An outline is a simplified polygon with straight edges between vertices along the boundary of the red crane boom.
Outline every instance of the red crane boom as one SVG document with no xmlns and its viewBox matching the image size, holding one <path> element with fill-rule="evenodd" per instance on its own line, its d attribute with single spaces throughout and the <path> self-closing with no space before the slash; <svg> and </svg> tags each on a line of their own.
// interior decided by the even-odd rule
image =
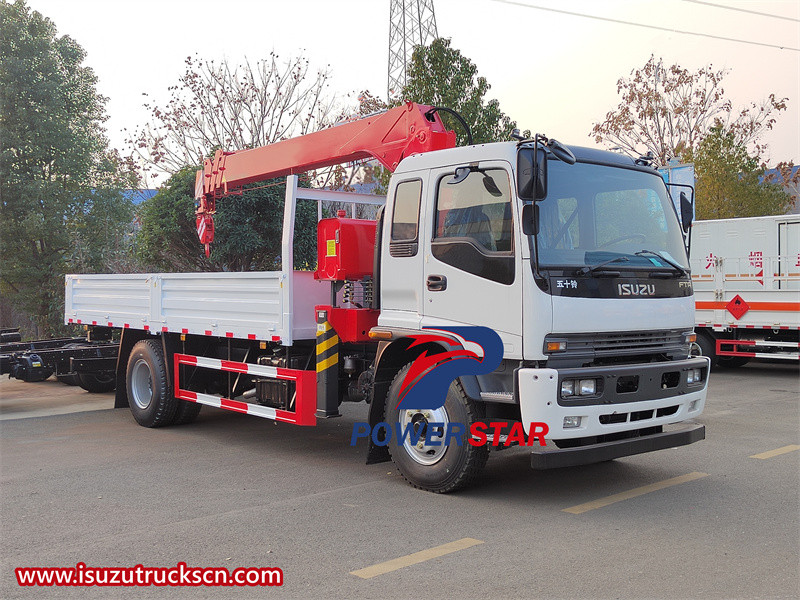
<svg viewBox="0 0 800 600">
<path fill-rule="evenodd" d="M 241 193 L 241 187 L 246 184 L 303 172 L 356 160 L 374 158 L 392 172 L 403 158 L 412 154 L 455 147 L 455 132 L 446 130 L 437 112 L 431 107 L 410 102 L 387 111 L 316 132 L 249 150 L 234 152 L 217 151 L 213 158 L 205 161 L 203 169 L 197 173 L 195 195 L 199 203 L 196 213 L 198 235 L 209 256 L 209 246 L 214 237 L 215 202 L 226 195 Z"/>
</svg>

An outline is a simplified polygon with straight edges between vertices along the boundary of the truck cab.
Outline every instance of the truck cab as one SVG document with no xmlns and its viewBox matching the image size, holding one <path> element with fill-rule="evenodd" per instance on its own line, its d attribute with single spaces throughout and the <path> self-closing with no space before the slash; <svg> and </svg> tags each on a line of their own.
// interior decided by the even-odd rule
<svg viewBox="0 0 800 600">
<path fill-rule="evenodd" d="M 546 422 L 555 447 L 534 450 L 532 465 L 541 468 L 573 465 L 697 441 L 703 437 L 702 425 L 685 426 L 670 434 L 664 426 L 700 416 L 706 399 L 708 360 L 689 356 L 694 336 L 694 300 L 682 227 L 666 187 L 655 169 L 615 153 L 574 147 L 575 164 L 560 161 L 551 151 L 540 152 L 545 182 L 540 198 L 524 197 L 534 144 L 507 142 L 436 151 L 405 158 L 393 175 L 383 222 L 380 264 L 380 327 L 394 332 L 398 339 L 410 330 L 456 326 L 487 326 L 498 333 L 504 346 L 503 364 L 494 374 L 461 378 L 462 388 L 473 401 L 485 403 L 488 412 L 514 416 L 528 429 L 531 422 Z"/>
</svg>

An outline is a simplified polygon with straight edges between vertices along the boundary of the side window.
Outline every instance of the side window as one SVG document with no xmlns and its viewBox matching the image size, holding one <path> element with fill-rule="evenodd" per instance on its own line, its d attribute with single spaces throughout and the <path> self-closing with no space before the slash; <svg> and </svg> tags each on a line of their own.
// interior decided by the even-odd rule
<svg viewBox="0 0 800 600">
<path fill-rule="evenodd" d="M 406 257 L 416 255 L 418 245 L 419 213 L 422 190 L 422 180 L 412 180 L 399 183 L 395 189 L 394 206 L 390 235 L 390 256 L 395 257 Z"/>
<path fill-rule="evenodd" d="M 504 284 L 510 284 L 514 282 L 513 227 L 510 182 L 508 172 L 503 169 L 472 170 L 466 178 L 457 183 L 452 183 L 454 175 L 447 175 L 439 181 L 437 188 L 435 219 L 431 248 L 434 257 L 461 270 Z"/>
<path fill-rule="evenodd" d="M 491 252 L 511 252 L 513 225 L 510 198 L 509 176 L 504 169 L 492 169 L 484 171 L 472 171 L 466 179 L 456 184 L 451 184 L 452 176 L 446 176 L 440 180 L 437 195 L 435 239 L 460 238 L 470 239 L 483 250 Z"/>
</svg>

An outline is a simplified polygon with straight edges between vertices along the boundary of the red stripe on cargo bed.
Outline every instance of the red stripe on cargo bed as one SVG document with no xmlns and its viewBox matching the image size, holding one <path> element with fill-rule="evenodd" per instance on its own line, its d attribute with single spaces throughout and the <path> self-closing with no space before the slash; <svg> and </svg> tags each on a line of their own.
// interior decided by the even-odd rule
<svg viewBox="0 0 800 600">
<path fill-rule="evenodd" d="M 143 328 L 145 331 L 149 331 L 150 327 L 149 325 L 144 325 Z"/>
<path fill-rule="evenodd" d="M 231 332 L 227 332 L 226 331 L 225 336 L 229 338 L 233 338 L 234 336 L 235 335 Z"/>
<path fill-rule="evenodd" d="M 254 334 L 248 334 L 248 339 L 251 340 L 256 340 L 256 335 Z"/>
<path fill-rule="evenodd" d="M 182 390 L 181 394 L 181 398 L 185 400 L 197 402 L 197 394 L 194 392 L 189 391 L 185 390 Z"/>
<path fill-rule="evenodd" d="M 128 323 L 124 323 L 123 328 L 129 328 L 129 324 Z"/>
<path fill-rule="evenodd" d="M 210 336 L 213 335 L 213 332 L 209 330 L 207 330 L 204 332 L 206 336 Z"/>
<path fill-rule="evenodd" d="M 184 328 L 180 330 L 182 334 L 187 334 L 189 333 L 188 329 Z"/>
<path fill-rule="evenodd" d="M 169 332 L 168 327 L 164 326 L 163 328 L 162 326 L 162 332 Z"/>
<path fill-rule="evenodd" d="M 223 408 L 231 410 L 238 412 L 247 413 L 248 409 L 248 404 L 241 402 L 222 398 L 220 406 Z"/>
<path fill-rule="evenodd" d="M 280 342 L 281 340 L 280 336 L 272 336 L 272 341 L 275 342 Z"/>
</svg>

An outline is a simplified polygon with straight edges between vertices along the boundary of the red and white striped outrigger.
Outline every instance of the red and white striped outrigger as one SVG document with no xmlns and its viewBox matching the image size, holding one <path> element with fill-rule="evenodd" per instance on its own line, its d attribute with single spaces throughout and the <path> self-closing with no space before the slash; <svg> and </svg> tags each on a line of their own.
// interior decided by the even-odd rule
<svg viewBox="0 0 800 600">
<path fill-rule="evenodd" d="M 298 425 L 315 425 L 316 393 L 316 372 L 238 362 L 176 353 L 174 357 L 174 394 L 176 398 L 210 406 Z M 273 379 L 295 382 L 295 391 L 289 403 L 289 407 L 294 407 L 294 411 L 281 410 L 276 408 L 243 402 L 214 395 L 186 390 L 181 387 L 181 365 L 210 369 L 233 373 L 244 374 Z"/>
</svg>

